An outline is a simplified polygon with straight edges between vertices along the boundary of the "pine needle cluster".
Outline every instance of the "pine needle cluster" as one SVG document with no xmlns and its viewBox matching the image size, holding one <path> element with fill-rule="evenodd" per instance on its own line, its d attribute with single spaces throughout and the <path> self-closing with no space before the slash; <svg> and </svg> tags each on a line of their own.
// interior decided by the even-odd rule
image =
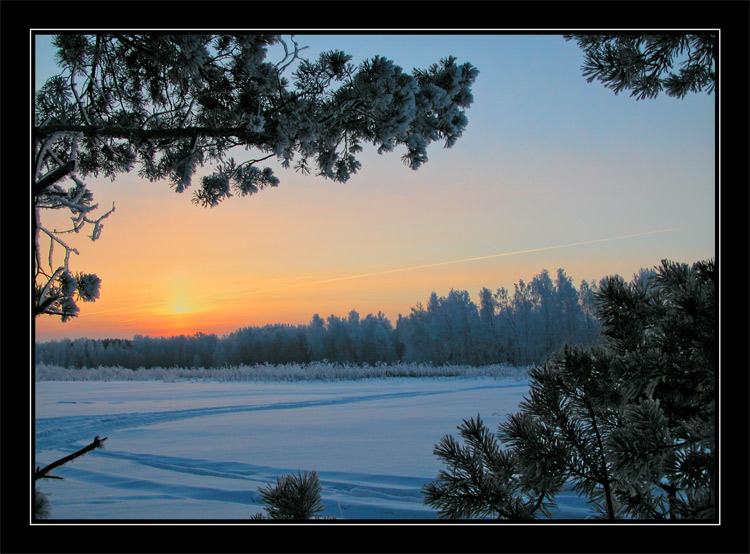
<svg viewBox="0 0 750 554">
<path fill-rule="evenodd" d="M 302 520 L 311 519 L 324 509 L 321 499 L 321 486 L 317 472 L 300 472 L 296 475 L 283 475 L 277 478 L 276 486 L 270 485 L 259 489 L 260 499 L 264 502 L 266 511 L 270 519 L 279 520 Z M 261 513 L 254 519 L 264 519 Z"/>
<path fill-rule="evenodd" d="M 565 35 L 566 40 L 574 40 L 585 53 L 585 61 L 581 69 L 588 82 L 598 80 L 617 94 L 624 90 L 630 90 L 632 96 L 639 100 L 657 97 L 661 91 L 672 97 L 683 98 L 689 93 L 714 92 L 716 82 L 717 35 L 712 33 L 690 34 L 625 34 L 611 35 Z"/>
</svg>

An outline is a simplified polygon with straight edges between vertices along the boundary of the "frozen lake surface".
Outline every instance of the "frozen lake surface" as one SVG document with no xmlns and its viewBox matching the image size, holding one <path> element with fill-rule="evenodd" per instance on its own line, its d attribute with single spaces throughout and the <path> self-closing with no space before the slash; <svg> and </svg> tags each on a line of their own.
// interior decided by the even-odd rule
<svg viewBox="0 0 750 554">
<path fill-rule="evenodd" d="M 512 378 L 481 377 L 477 378 L 391 378 L 338 381 L 227 382 L 191 381 L 40 381 L 35 383 L 35 465 L 44 466 L 90 443 L 96 435 L 109 437 L 104 449 L 93 451 L 53 471 L 65 480 L 42 480 L 38 487 L 49 495 L 52 519 L 96 519 L 243 520 L 263 510 L 257 489 L 276 482 L 278 475 L 314 470 L 320 475 L 324 515 L 342 519 L 435 519 L 438 515 L 422 501 L 421 486 L 435 479 L 442 464 L 433 454 L 434 445 L 446 434 L 455 434 L 462 420 L 479 414 L 493 432 L 508 413 L 515 412 L 528 389 L 527 380 Z M 558 496 L 557 518 L 585 518 L 589 511 L 586 503 L 571 492 Z"/>
</svg>

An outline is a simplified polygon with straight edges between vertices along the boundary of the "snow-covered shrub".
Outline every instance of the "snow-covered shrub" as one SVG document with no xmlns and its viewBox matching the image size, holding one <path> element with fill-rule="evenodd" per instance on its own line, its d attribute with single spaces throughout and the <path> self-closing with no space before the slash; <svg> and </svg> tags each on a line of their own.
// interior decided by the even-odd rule
<svg viewBox="0 0 750 554">
<path fill-rule="evenodd" d="M 106 366 L 91 368 L 64 368 L 59 366 L 38 363 L 35 367 L 35 381 L 160 381 L 171 382 L 181 380 L 232 382 L 239 381 L 331 381 L 369 379 L 408 378 L 466 378 L 489 377 L 499 379 L 524 380 L 529 368 L 502 365 L 474 366 L 434 366 L 412 363 L 404 363 L 365 365 L 314 362 L 309 364 L 262 364 L 250 366 L 230 366 L 218 368 L 139 368 L 134 370 L 116 366 Z"/>
</svg>

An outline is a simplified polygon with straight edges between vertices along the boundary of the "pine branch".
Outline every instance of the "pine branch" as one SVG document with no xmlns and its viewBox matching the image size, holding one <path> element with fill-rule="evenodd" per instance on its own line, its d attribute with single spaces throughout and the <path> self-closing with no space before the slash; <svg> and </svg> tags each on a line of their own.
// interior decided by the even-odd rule
<svg viewBox="0 0 750 554">
<path fill-rule="evenodd" d="M 75 161 L 72 160 L 64 165 L 57 168 L 34 183 L 34 194 L 35 198 L 45 191 L 49 187 L 69 174 L 75 169 Z"/>
<path fill-rule="evenodd" d="M 158 128 L 146 129 L 116 125 L 92 125 L 59 123 L 33 127 L 34 136 L 38 138 L 48 136 L 56 132 L 79 132 L 88 137 L 124 139 L 138 139 L 142 140 L 192 138 L 199 136 L 208 137 L 239 137 L 245 139 L 254 135 L 246 127 L 208 126 L 195 126 L 167 128 Z M 264 144 L 265 137 L 255 134 L 257 139 L 251 143 Z"/>
</svg>

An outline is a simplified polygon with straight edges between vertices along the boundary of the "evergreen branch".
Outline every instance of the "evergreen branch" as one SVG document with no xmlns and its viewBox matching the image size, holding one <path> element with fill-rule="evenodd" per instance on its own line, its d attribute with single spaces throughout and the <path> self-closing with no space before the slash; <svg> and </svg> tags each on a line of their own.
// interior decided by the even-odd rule
<svg viewBox="0 0 750 554">
<path fill-rule="evenodd" d="M 250 139 L 252 144 L 262 144 L 265 137 L 261 134 L 249 132 L 246 127 L 208 126 L 194 126 L 174 128 L 158 128 L 146 129 L 113 125 L 107 125 L 99 126 L 95 125 L 67 124 L 60 123 L 33 127 L 34 137 L 45 137 L 56 132 L 79 132 L 90 138 L 111 138 L 149 140 L 158 139 L 171 139 L 192 138 L 198 136 L 215 138 L 220 137 L 237 137 L 245 139 Z"/>
<path fill-rule="evenodd" d="M 609 476 L 603 443 L 597 423 L 597 419 L 592 405 L 590 395 L 584 394 L 582 399 L 587 410 L 595 434 L 597 445 L 597 450 L 601 457 L 601 483 L 604 488 L 606 502 L 609 519 L 614 519 L 615 517 L 612 496 L 611 484 L 613 480 Z"/>
<path fill-rule="evenodd" d="M 75 160 L 70 160 L 70 161 L 50 172 L 34 183 L 34 194 L 35 198 L 46 191 L 51 186 L 55 183 L 74 171 L 76 164 Z"/>
</svg>

